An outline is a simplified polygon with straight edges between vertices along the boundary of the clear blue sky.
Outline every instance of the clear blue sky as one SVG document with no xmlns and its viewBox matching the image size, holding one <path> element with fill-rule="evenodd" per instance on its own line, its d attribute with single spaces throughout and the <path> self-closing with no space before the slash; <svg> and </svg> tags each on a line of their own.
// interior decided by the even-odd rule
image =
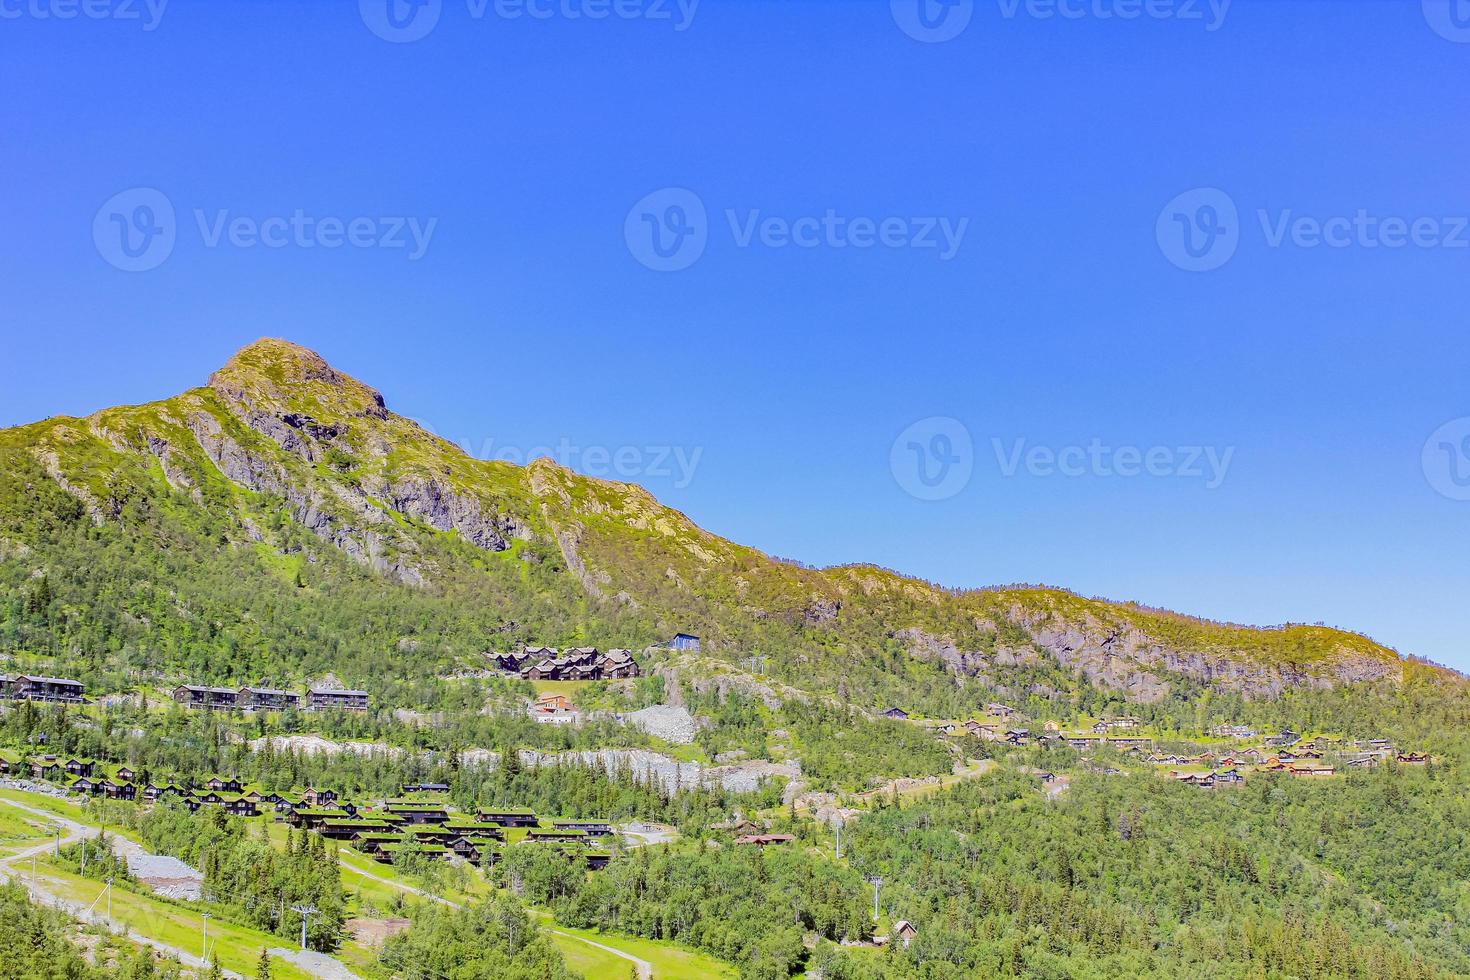
<svg viewBox="0 0 1470 980">
<path fill-rule="evenodd" d="M 69 0 L 0 0 L 0 336 L 0 426 L 160 397 L 200 383 L 238 347 L 263 334 L 294 338 L 383 390 L 391 406 L 483 454 L 537 446 L 676 447 L 699 460 L 689 481 L 644 452 L 640 482 L 714 532 L 813 564 L 871 561 L 952 585 L 1039 582 L 1241 622 L 1319 621 L 1360 630 L 1402 649 L 1470 670 L 1470 509 L 1455 478 L 1470 475 L 1469 429 L 1434 431 L 1470 414 L 1470 234 L 1453 219 L 1470 214 L 1470 13 L 1408 0 L 1237 0 L 1218 23 L 1206 0 L 1162 4 L 1169 17 L 1120 18 L 1130 0 L 1071 0 L 1072 18 L 1005 0 L 979 0 L 929 32 L 886 0 L 702 0 L 688 23 L 676 3 L 616 0 L 637 17 L 589 18 L 600 0 L 538 0 L 547 19 L 451 0 L 394 34 L 381 1 L 173 0 L 158 19 L 142 1 L 90 0 L 111 17 L 62 19 Z M 249 229 L 295 214 L 365 220 L 373 241 L 401 216 L 434 223 L 425 248 L 324 247 L 317 230 L 275 248 L 211 237 L 222 213 Z M 174 211 L 172 252 L 148 271 L 126 271 L 116 220 L 156 229 L 132 188 L 155 188 Z M 751 217 L 825 218 L 890 219 L 894 246 L 857 247 L 847 225 L 781 248 L 779 227 L 743 236 Z M 1385 246 L 1377 224 L 1321 246 L 1295 218 L 1354 218 L 1420 220 L 1427 245 Z M 1077 453 L 1095 441 L 1103 447 L 1168 447 L 1151 474 L 1124 476 Z M 694 228 L 695 262 L 659 272 L 644 214 L 665 229 Z M 938 218 L 964 230 L 957 251 L 901 245 Z M 1219 480 L 1189 475 L 1190 446 L 1233 452 Z M 665 188 L 686 188 L 706 214 L 671 212 Z M 1028 453 L 1037 447 L 1068 459 L 1068 476 Z"/>
</svg>

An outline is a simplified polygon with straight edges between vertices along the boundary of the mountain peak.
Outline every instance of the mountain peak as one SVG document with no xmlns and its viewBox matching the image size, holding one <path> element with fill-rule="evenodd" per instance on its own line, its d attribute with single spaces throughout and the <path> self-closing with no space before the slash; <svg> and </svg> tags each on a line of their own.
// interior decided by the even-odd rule
<svg viewBox="0 0 1470 980">
<path fill-rule="evenodd" d="M 262 338 L 241 349 L 209 379 L 209 386 L 230 401 L 243 403 L 253 409 L 272 411 L 303 411 L 321 418 L 361 416 L 386 417 L 383 398 L 375 389 L 335 369 L 317 352 L 284 339 Z"/>
</svg>

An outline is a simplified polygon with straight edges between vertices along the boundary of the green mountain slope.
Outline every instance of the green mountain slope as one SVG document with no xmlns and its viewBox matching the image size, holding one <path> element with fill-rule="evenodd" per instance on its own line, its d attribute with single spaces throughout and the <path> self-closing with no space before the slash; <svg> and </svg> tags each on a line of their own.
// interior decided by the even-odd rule
<svg viewBox="0 0 1470 980">
<path fill-rule="evenodd" d="M 1363 636 L 1320 627 L 1244 628 L 1032 587 L 957 592 L 869 566 L 814 570 L 777 560 L 704 531 L 639 487 L 584 477 L 542 459 L 526 467 L 476 459 L 387 409 L 376 390 L 331 368 L 319 355 L 283 340 L 262 340 L 240 351 L 202 387 L 159 402 L 0 430 L 0 649 L 18 662 L 66 666 L 106 685 L 142 676 L 251 680 L 335 672 L 344 681 L 381 684 L 452 668 L 484 649 L 523 642 L 647 645 L 682 629 L 704 636 L 707 655 L 732 661 L 763 654 L 763 672 L 802 689 L 837 693 L 866 708 L 893 702 L 948 709 L 1002 696 L 1052 696 L 1078 684 L 1145 702 L 1203 684 L 1263 697 L 1294 687 L 1454 675 L 1407 659 Z"/>
</svg>

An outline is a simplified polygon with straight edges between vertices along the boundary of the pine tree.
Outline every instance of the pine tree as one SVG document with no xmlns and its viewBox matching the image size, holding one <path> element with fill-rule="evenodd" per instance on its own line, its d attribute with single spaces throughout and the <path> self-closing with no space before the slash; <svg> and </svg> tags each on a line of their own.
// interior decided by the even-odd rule
<svg viewBox="0 0 1470 980">
<path fill-rule="evenodd" d="M 266 950 L 262 949 L 256 970 L 256 980 L 270 980 L 271 976 L 271 958 L 269 954 Z"/>
</svg>

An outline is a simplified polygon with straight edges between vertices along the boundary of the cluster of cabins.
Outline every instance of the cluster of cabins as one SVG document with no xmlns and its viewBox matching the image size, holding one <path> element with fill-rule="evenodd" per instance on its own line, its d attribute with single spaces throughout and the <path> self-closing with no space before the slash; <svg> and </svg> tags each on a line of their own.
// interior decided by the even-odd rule
<svg viewBox="0 0 1470 980">
<path fill-rule="evenodd" d="M 542 819 L 529 809 L 496 807 L 479 809 L 472 817 L 456 813 L 443 803 L 429 799 L 405 798 L 385 800 L 370 809 L 332 800 L 318 800 L 309 806 L 295 806 L 288 802 L 276 805 L 288 824 L 347 844 L 382 863 L 392 864 L 408 855 L 429 859 L 459 858 L 482 868 L 500 859 L 506 846 L 523 843 L 556 846 L 572 860 L 581 860 L 589 870 L 603 869 L 611 859 L 611 852 L 603 846 L 615 833 L 611 824 L 603 820 Z"/>
<path fill-rule="evenodd" d="M 137 772 L 125 765 L 110 765 L 90 759 L 49 754 L 24 758 L 12 753 L 0 751 L 0 774 L 17 778 L 27 778 L 54 783 L 78 794 L 137 802 L 152 802 L 172 796 L 194 812 L 202 806 L 217 806 L 236 816 L 259 816 L 261 797 L 258 793 L 242 794 L 242 784 L 236 779 L 214 775 L 202 781 L 166 782 L 140 781 Z"/>
<path fill-rule="evenodd" d="M 614 649 L 603 653 L 595 647 L 580 647 L 563 650 L 541 646 L 527 646 L 516 652 L 493 654 L 492 660 L 497 669 L 529 680 L 556 681 L 588 681 L 636 678 L 642 673 L 630 650 Z"/>
<path fill-rule="evenodd" d="M 1169 777 L 1206 789 L 1244 782 L 1243 771 L 1281 774 L 1300 779 L 1319 779 L 1334 777 L 1341 767 L 1348 769 L 1373 768 L 1385 761 L 1414 766 L 1427 765 L 1430 760 L 1426 753 L 1397 751 L 1387 739 L 1373 739 L 1348 743 L 1328 736 L 1306 739 L 1289 730 L 1264 739 L 1264 745 L 1235 750 L 1224 754 L 1206 752 L 1197 755 L 1153 754 L 1146 761 L 1159 766 L 1205 766 L 1207 771 L 1183 772 L 1171 767 Z M 1336 765 L 1325 760 L 1329 753 Z M 1242 726 L 1227 726 L 1231 731 Z"/>
<path fill-rule="evenodd" d="M 216 710 L 242 710 L 246 711 L 299 709 L 312 710 L 343 710 L 365 712 L 369 709 L 369 696 L 366 691 L 319 688 L 310 688 L 303 694 L 292 691 L 249 686 L 238 688 L 211 687 L 191 685 L 181 685 L 173 689 L 172 696 L 176 702 L 187 707 Z"/>
<path fill-rule="evenodd" d="M 543 819 L 527 808 L 481 808 L 472 818 L 453 812 L 444 802 L 418 797 L 392 798 L 371 806 L 345 801 L 330 789 L 309 789 L 300 795 L 247 790 L 238 778 L 214 775 L 200 781 L 167 782 L 139 781 L 137 772 L 125 765 L 115 766 L 84 758 L 47 755 L 26 758 L 0 749 L 0 774 L 51 782 L 79 794 L 144 803 L 173 798 L 194 813 L 206 806 L 218 807 L 231 816 L 256 817 L 271 811 L 291 826 L 344 842 L 385 864 L 407 854 L 430 858 L 458 857 L 478 866 L 487 866 L 498 860 L 505 846 L 521 843 L 559 846 L 572 860 L 581 859 L 591 871 L 605 867 L 612 857 L 606 846 L 615 829 L 605 820 Z M 447 785 L 423 783 L 403 786 L 404 793 L 443 794 Z"/>
<path fill-rule="evenodd" d="M 85 703 L 84 686 L 81 682 L 69 679 L 31 675 L 0 675 L 0 698 L 8 699 L 80 704 Z"/>
</svg>

